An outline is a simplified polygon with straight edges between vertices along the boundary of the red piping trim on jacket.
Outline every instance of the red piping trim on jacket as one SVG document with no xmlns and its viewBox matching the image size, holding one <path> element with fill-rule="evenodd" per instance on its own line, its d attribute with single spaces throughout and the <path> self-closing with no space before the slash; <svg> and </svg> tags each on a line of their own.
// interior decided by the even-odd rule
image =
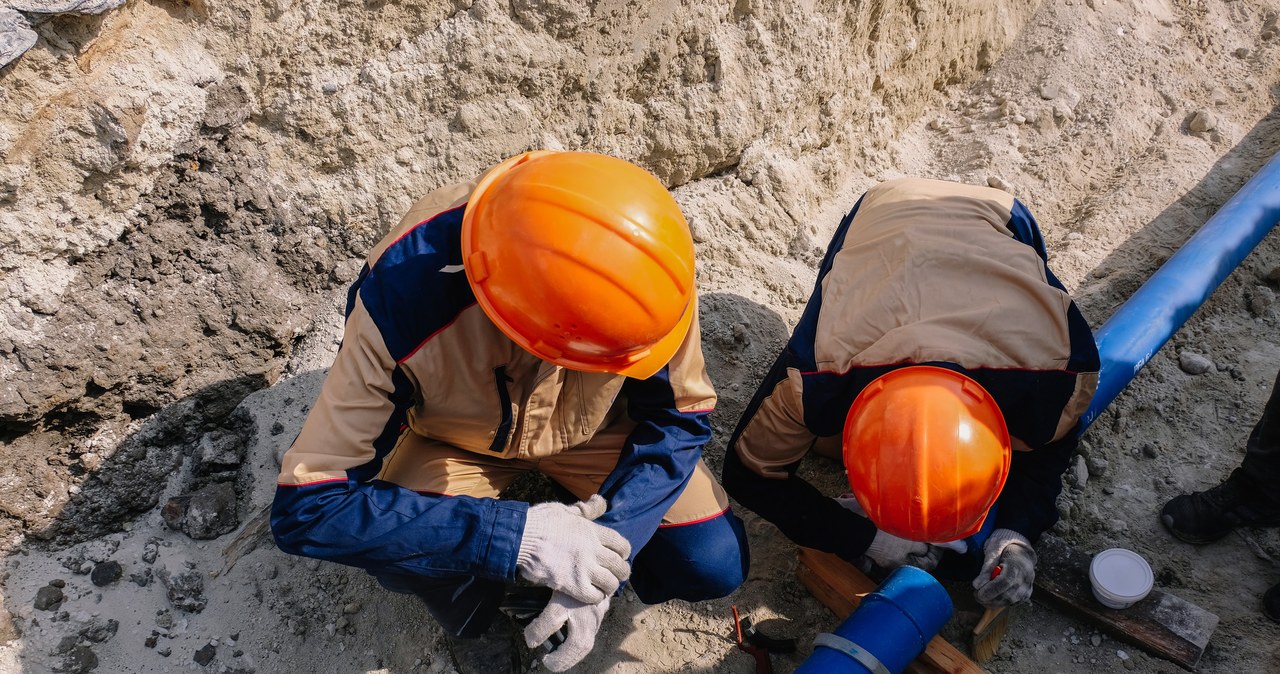
<svg viewBox="0 0 1280 674">
<path fill-rule="evenodd" d="M 671 528 L 694 525 L 709 521 L 723 516 L 731 508 L 727 507 L 718 513 L 692 521 L 679 523 L 668 523 L 660 524 L 658 528 Z"/>
<path fill-rule="evenodd" d="M 335 482 L 344 482 L 349 479 L 345 477 L 338 478 L 328 478 L 316 481 L 292 484 L 279 482 L 277 484 L 278 487 L 300 487 Z"/>
<path fill-rule="evenodd" d="M 458 315 L 456 316 L 446 324 L 429 335 L 405 356 L 395 362 L 397 365 L 401 365 L 415 354 L 419 350 L 435 337 L 452 326 L 461 317 L 462 313 L 476 304 L 476 302 L 472 302 L 459 310 Z"/>
<path fill-rule="evenodd" d="M 1042 369 L 1010 367 L 973 366 L 975 367 L 964 367 L 965 371 L 985 370 L 1019 372 L 1052 373 L 1062 373 L 1079 376 L 1080 372 L 1063 369 Z M 801 376 L 828 374 L 842 376 L 856 369 L 883 367 L 897 365 L 909 366 L 916 365 L 926 365 L 922 363 L 913 363 L 905 362 L 878 364 L 855 365 L 843 371 L 828 370 L 806 371 L 800 371 Z"/>
<path fill-rule="evenodd" d="M 384 250 L 389 249 L 420 227 L 425 224 L 446 213 L 465 208 L 467 204 L 464 204 L 443 210 L 421 221 L 408 229 L 400 236 L 389 244 Z"/>
</svg>

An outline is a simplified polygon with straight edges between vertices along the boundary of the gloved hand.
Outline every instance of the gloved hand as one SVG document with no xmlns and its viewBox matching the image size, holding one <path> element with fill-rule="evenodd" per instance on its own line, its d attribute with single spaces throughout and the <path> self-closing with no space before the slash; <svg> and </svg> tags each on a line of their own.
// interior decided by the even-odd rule
<svg viewBox="0 0 1280 674">
<path fill-rule="evenodd" d="M 598 494 L 586 501 L 571 505 L 548 503 L 534 505 L 529 508 L 516 562 L 518 574 L 525 580 L 563 593 L 581 602 L 595 605 L 609 596 L 629 577 L 630 569 L 627 559 L 630 553 L 630 543 L 620 534 L 592 521 L 603 515 L 607 508 L 606 500 Z"/>
<path fill-rule="evenodd" d="M 546 608 L 524 630 L 524 639 L 529 648 L 537 648 L 563 626 L 567 626 L 567 636 L 564 642 L 543 658 L 543 664 L 552 672 L 563 672 L 579 662 L 591 651 L 599 628 L 610 604 L 610 597 L 598 603 L 583 603 L 557 590 L 552 596 Z"/>
<path fill-rule="evenodd" d="M 877 531 L 875 537 L 864 554 L 882 568 L 893 569 L 903 565 L 913 565 L 928 571 L 935 568 L 944 549 L 921 542 L 911 541 L 894 536 L 883 531 Z"/>
<path fill-rule="evenodd" d="M 852 493 L 846 493 L 834 499 L 836 503 L 840 505 L 844 508 L 862 517 L 867 517 L 866 513 L 856 498 Z"/>
<path fill-rule="evenodd" d="M 930 572 L 936 567 L 946 549 L 937 546 L 909 541 L 878 530 L 876 535 L 865 554 L 869 558 L 879 566 L 890 569 L 909 564 Z M 838 504 L 860 516 L 866 518 L 866 513 L 851 492 L 834 499 Z"/>
<path fill-rule="evenodd" d="M 1011 605 L 1028 599 L 1032 593 L 1037 556 L 1028 539 L 1016 532 L 1006 529 L 995 529 L 984 545 L 984 563 L 978 576 L 972 583 L 975 590 L 975 599 L 984 606 L 993 608 Z M 1002 569 L 995 579 L 991 578 L 993 571 L 998 565 Z"/>
</svg>

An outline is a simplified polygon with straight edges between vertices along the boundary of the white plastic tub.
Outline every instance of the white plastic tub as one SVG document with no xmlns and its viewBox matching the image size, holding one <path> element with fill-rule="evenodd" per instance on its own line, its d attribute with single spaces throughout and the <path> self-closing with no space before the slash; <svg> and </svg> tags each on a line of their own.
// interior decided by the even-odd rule
<svg viewBox="0 0 1280 674">
<path fill-rule="evenodd" d="M 1089 568 L 1089 576 L 1095 597 L 1105 606 L 1115 609 L 1126 608 L 1147 596 L 1153 586 L 1154 577 L 1150 566 L 1143 557 L 1132 551 L 1120 548 L 1112 548 L 1103 551 L 1094 556 Z"/>
</svg>

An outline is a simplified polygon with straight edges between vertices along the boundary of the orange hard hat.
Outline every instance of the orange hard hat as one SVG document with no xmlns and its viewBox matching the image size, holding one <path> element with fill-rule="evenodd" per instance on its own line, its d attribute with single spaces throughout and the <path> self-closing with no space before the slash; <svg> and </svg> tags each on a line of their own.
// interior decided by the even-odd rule
<svg viewBox="0 0 1280 674">
<path fill-rule="evenodd" d="M 627 161 L 595 153 L 536 151 L 511 157 L 486 173 L 472 192 L 464 212 L 461 244 L 466 275 L 480 306 L 507 337 L 540 358 L 571 369 L 647 378 L 664 367 L 684 340 L 696 309 L 694 282 L 694 243 L 677 202 L 654 175 Z"/>
<path fill-rule="evenodd" d="M 931 366 L 908 366 L 888 372 L 872 381 L 854 400 L 845 421 L 843 436 L 843 457 L 852 491 L 869 518 L 884 532 L 909 540 L 940 543 L 961 539 L 977 533 L 1004 485 L 1011 462 L 1010 438 L 1002 413 L 989 393 L 972 378 L 953 370 Z"/>
</svg>

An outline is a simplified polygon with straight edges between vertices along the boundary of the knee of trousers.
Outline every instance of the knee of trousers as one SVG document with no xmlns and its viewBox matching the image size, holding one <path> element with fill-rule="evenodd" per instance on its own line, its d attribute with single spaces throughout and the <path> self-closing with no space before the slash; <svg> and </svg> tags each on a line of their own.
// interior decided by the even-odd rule
<svg viewBox="0 0 1280 674">
<path fill-rule="evenodd" d="M 651 604 L 677 599 L 697 601 L 719 598 L 731 594 L 745 580 L 749 566 L 749 550 L 744 527 L 740 519 L 729 510 L 715 518 L 694 524 L 660 528 L 637 556 L 633 565 L 632 585 L 641 601 Z"/>
</svg>

